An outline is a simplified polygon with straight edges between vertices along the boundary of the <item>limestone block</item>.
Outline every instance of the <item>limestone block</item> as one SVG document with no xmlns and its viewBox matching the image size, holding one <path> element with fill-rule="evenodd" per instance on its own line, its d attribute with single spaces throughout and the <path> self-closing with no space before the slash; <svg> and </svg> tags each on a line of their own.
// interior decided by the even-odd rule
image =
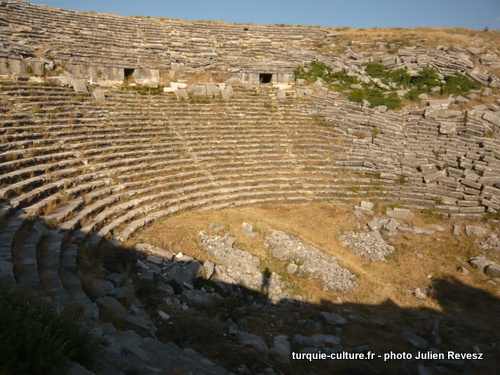
<svg viewBox="0 0 500 375">
<path fill-rule="evenodd" d="M 473 55 L 477 55 L 481 53 L 481 50 L 478 48 L 472 47 L 470 47 L 466 49 L 469 53 Z"/>
<path fill-rule="evenodd" d="M 70 86 L 73 78 L 68 76 L 56 76 L 52 77 L 47 77 L 46 80 L 49 84 L 61 86 Z"/>
<path fill-rule="evenodd" d="M 75 92 L 80 93 L 88 93 L 88 91 L 85 84 L 85 81 L 81 79 L 77 79 L 73 78 L 70 82 L 71 85 L 75 91 Z"/>
<path fill-rule="evenodd" d="M 475 236 L 482 237 L 488 234 L 489 230 L 489 229 L 484 227 L 471 225 L 467 225 L 469 226 L 466 226 L 466 230 L 467 236 Z"/>
<path fill-rule="evenodd" d="M 457 110 L 443 109 L 437 109 L 434 107 L 427 107 L 423 115 L 427 118 L 437 119 L 450 118 L 458 118 L 463 116 L 463 115 L 462 111 Z"/>
<path fill-rule="evenodd" d="M 485 120 L 497 126 L 498 127 L 500 127 L 500 114 L 495 113 L 491 112 L 485 112 L 482 117 Z"/>
<path fill-rule="evenodd" d="M 404 209 L 398 208 L 391 209 L 389 208 L 386 213 L 389 217 L 397 219 L 406 220 L 410 219 L 414 216 L 412 212 L 408 209 Z M 402 227 L 398 227 L 399 230 Z"/>
<path fill-rule="evenodd" d="M 494 55 L 489 54 L 485 54 L 480 57 L 480 60 L 481 64 L 486 65 L 491 65 L 495 60 L 496 59 Z"/>
<path fill-rule="evenodd" d="M 436 230 L 427 228 L 414 227 L 413 229 L 416 234 L 430 235 L 434 235 Z"/>
<path fill-rule="evenodd" d="M 175 90 L 179 89 L 183 89 L 187 88 L 187 84 L 182 82 L 170 82 L 170 86 Z"/>
<path fill-rule="evenodd" d="M 290 363 L 292 355 L 291 356 L 292 347 L 288 336 L 283 335 L 279 335 L 274 337 L 271 349 L 277 355 L 279 360 L 285 363 Z"/>
<path fill-rule="evenodd" d="M 193 85 L 188 87 L 188 91 L 192 93 L 193 95 L 198 97 L 207 96 L 207 89 L 205 85 Z"/>
<path fill-rule="evenodd" d="M 384 228 L 385 229 L 390 232 L 392 232 L 396 231 L 400 224 L 396 219 L 391 218 L 385 225 Z"/>
<path fill-rule="evenodd" d="M 215 264 L 212 262 L 208 260 L 207 260 L 203 263 L 203 267 L 205 279 L 209 279 L 214 275 L 215 271 Z"/>
<path fill-rule="evenodd" d="M 378 112 L 383 113 L 387 112 L 388 108 L 388 107 L 384 105 L 382 105 L 374 107 L 374 111 L 375 110 Z"/>
<path fill-rule="evenodd" d="M 424 178 L 424 182 L 427 184 L 438 181 L 446 177 L 447 177 L 446 170 L 443 170 L 435 172 L 425 175 Z"/>
<path fill-rule="evenodd" d="M 92 95 L 95 100 L 100 101 L 100 102 L 105 101 L 105 95 L 103 90 L 97 89 L 93 91 Z"/>
<path fill-rule="evenodd" d="M 45 65 L 42 61 L 30 60 L 28 66 L 30 67 L 33 74 L 39 76 L 43 76 L 45 71 Z"/>
<path fill-rule="evenodd" d="M 494 262 L 490 260 L 483 255 L 479 255 L 469 260 L 468 262 L 476 268 L 482 271 L 485 271 L 485 269 L 493 264 L 494 264 Z"/>
<path fill-rule="evenodd" d="M 278 91 L 277 95 L 277 99 L 281 101 L 281 100 L 285 100 L 287 98 L 287 94 L 283 91 Z"/>
<path fill-rule="evenodd" d="M 429 163 L 431 164 L 422 164 L 418 166 L 418 170 L 424 173 L 433 172 L 437 171 L 436 170 L 436 166 L 437 165 Z"/>
<path fill-rule="evenodd" d="M 0 75 L 4 75 L 8 73 L 9 73 L 8 65 L 8 60 L 5 58 L 0 58 Z"/>
<path fill-rule="evenodd" d="M 99 298 L 102 297 L 109 292 L 114 289 L 114 286 L 112 282 L 105 280 L 103 280 L 97 279 L 93 281 L 92 286 L 92 294 L 95 298 Z"/>
<path fill-rule="evenodd" d="M 431 108 L 435 111 L 440 110 L 447 109 L 451 106 L 450 105 L 454 103 L 455 99 L 453 98 L 449 98 L 447 99 L 429 100 L 428 105 Z"/>
<path fill-rule="evenodd" d="M 320 312 L 320 318 L 326 323 L 333 326 L 342 327 L 346 325 L 347 325 L 347 320 L 341 315 L 337 313 Z"/>
<path fill-rule="evenodd" d="M 427 340 L 426 340 L 419 336 L 409 331 L 403 331 L 403 336 L 405 339 L 407 341 L 417 348 L 419 349 L 423 349 L 427 348 L 428 343 Z"/>
<path fill-rule="evenodd" d="M 220 93 L 220 89 L 217 85 L 207 84 L 206 87 L 206 91 L 208 96 L 218 96 Z"/>
<path fill-rule="evenodd" d="M 441 134 L 450 135 L 455 135 L 456 133 L 457 123 L 453 122 L 442 122 L 439 127 L 439 131 Z"/>
<path fill-rule="evenodd" d="M 264 340 L 260 337 L 254 334 L 248 333 L 243 331 L 239 331 L 235 334 L 235 338 L 237 342 L 241 345 L 249 347 L 253 347 L 259 349 L 259 350 L 268 351 L 269 349 L 267 345 Z"/>
<path fill-rule="evenodd" d="M 25 74 L 26 72 L 26 62 L 21 60 L 11 59 L 9 59 L 9 65 L 8 69 L 9 73 L 18 74 Z"/>
<path fill-rule="evenodd" d="M 178 99 L 188 99 L 189 97 L 187 89 L 179 89 L 175 91 L 175 95 L 177 98 Z"/>
<path fill-rule="evenodd" d="M 381 228 L 382 224 L 381 224 L 380 220 L 376 219 L 374 219 L 367 223 L 368 228 L 373 231 L 378 230 Z"/>
<path fill-rule="evenodd" d="M 244 222 L 242 225 L 242 231 L 244 235 L 248 238 L 254 239 L 255 238 L 259 236 L 259 234 L 253 230 L 253 226 L 248 223 Z"/>
<path fill-rule="evenodd" d="M 105 296 L 97 299 L 96 302 L 100 308 L 110 310 L 118 316 L 122 317 L 126 315 L 128 312 L 126 308 L 117 300 L 114 298 L 109 296 Z"/>
<path fill-rule="evenodd" d="M 359 203 L 359 207 L 363 209 L 368 211 L 373 210 L 374 206 L 374 203 L 366 201 L 362 201 Z"/>
<path fill-rule="evenodd" d="M 493 263 L 485 268 L 484 271 L 487 274 L 494 277 L 500 277 L 500 265 L 496 263 Z"/>
</svg>

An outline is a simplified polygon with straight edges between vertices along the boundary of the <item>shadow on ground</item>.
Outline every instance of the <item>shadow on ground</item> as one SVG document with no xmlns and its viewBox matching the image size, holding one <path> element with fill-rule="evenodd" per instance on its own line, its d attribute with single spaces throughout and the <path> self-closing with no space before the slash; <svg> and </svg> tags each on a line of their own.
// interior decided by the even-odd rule
<svg viewBox="0 0 500 375">
<path fill-rule="evenodd" d="M 159 340 L 193 349 L 232 372 L 243 374 L 332 374 L 421 374 L 434 373 L 494 374 L 498 369 L 499 360 L 498 343 L 500 300 L 494 296 L 482 290 L 467 286 L 452 276 L 435 279 L 431 297 L 440 303 L 441 311 L 424 308 L 403 308 L 388 300 L 378 305 L 322 302 L 316 305 L 287 298 L 274 304 L 265 296 L 269 285 L 270 271 L 266 269 L 262 276 L 262 287 L 259 292 L 241 286 L 204 278 L 203 266 L 194 259 L 161 260 L 149 258 L 133 249 L 117 248 L 104 242 L 94 254 L 102 266 L 101 277 L 127 270 L 129 277 L 133 279 L 137 296 L 158 328 L 156 335 Z M 318 353 L 325 353 L 326 359 L 314 359 Z M 329 359 L 341 356 L 358 359 Z M 159 311 L 168 316 L 159 317 Z"/>
</svg>

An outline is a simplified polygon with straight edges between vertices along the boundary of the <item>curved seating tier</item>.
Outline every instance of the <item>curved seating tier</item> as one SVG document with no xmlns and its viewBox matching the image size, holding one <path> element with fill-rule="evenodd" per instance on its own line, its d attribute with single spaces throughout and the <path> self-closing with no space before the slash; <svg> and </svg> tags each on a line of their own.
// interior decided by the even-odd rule
<svg viewBox="0 0 500 375">
<path fill-rule="evenodd" d="M 499 169 L 497 157 L 498 141 L 480 136 L 464 140 L 459 134 L 468 132 L 467 126 L 458 127 L 459 135 L 443 137 L 437 130 L 437 124 L 417 113 L 399 115 L 381 114 L 332 97 L 278 101 L 273 92 L 240 90 L 231 100 L 177 101 L 166 95 L 140 95 L 133 91 L 114 90 L 106 93 L 106 102 L 96 102 L 88 95 L 77 94 L 68 89 L 10 83 L 2 93 L 2 101 L 7 104 L 1 116 L 0 138 L 0 277 L 12 284 L 50 297 L 60 305 L 73 301 L 79 303 L 88 318 L 96 317 L 98 309 L 86 295 L 78 278 L 77 255 L 81 247 L 95 247 L 104 239 L 123 242 L 131 239 L 139 229 L 161 217 L 187 210 L 208 210 L 262 203 L 323 201 L 340 205 L 363 199 L 400 203 L 419 208 L 432 207 L 449 216 L 474 218 L 484 216 L 484 206 L 477 206 L 478 198 L 495 205 L 499 195 L 494 183 Z M 433 182 L 426 173 L 446 171 Z M 469 176 L 477 171 L 483 173 L 474 180 Z"/>
<path fill-rule="evenodd" d="M 225 64 L 229 61 L 242 58 L 248 60 L 262 59 L 265 63 L 269 63 L 269 51 L 273 52 L 273 61 L 280 60 L 294 62 L 299 58 L 304 61 L 311 60 L 307 53 L 314 45 L 325 41 L 330 34 L 326 29 L 315 27 L 289 26 L 237 25 L 231 24 L 152 19 L 147 17 L 126 17 L 110 14 L 94 14 L 42 6 L 16 0 L 0 2 L 0 14 L 9 27 L 4 30 L 2 34 L 9 39 L 19 39 L 24 41 L 26 46 L 41 46 L 55 60 L 66 60 L 75 65 L 92 65 L 128 68 L 138 67 L 147 68 L 169 67 L 173 63 L 185 63 L 193 68 L 210 64 Z M 301 53 L 293 53 L 294 49 Z"/>
<path fill-rule="evenodd" d="M 3 85 L 2 101 L 7 104 L 0 118 L 0 218 L 0 277 L 20 287 L 48 296 L 61 305 L 73 300 L 81 305 L 87 317 L 94 317 L 97 309 L 84 292 L 79 281 L 76 256 L 81 246 L 96 246 L 103 239 L 127 241 L 141 227 L 162 216 L 190 209 L 210 210 L 233 206 L 272 202 L 304 202 L 316 200 L 342 204 L 364 197 L 388 200 L 398 191 L 393 182 L 386 183 L 369 173 L 374 171 L 360 158 L 346 157 L 347 147 L 336 130 L 321 126 L 295 101 L 278 102 L 272 92 L 242 91 L 227 103 L 218 99 L 198 101 L 177 101 L 166 95 L 140 95 L 133 91 L 112 90 L 106 93 L 106 102 L 96 102 L 88 95 L 75 94 L 71 89 L 11 83 Z"/>
</svg>

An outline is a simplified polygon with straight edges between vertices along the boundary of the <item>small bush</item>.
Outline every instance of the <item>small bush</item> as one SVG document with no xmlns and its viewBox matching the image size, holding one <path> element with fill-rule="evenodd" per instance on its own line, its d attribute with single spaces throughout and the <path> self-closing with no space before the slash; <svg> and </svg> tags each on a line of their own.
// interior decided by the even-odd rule
<svg viewBox="0 0 500 375">
<path fill-rule="evenodd" d="M 423 92 L 430 92 L 432 87 L 441 86 L 440 78 L 436 70 L 428 67 L 423 67 L 419 72 L 417 76 L 411 77 L 410 82 L 411 86 L 416 86 L 417 90 Z"/>
<path fill-rule="evenodd" d="M 443 93 L 457 95 L 461 95 L 466 94 L 470 91 L 480 89 L 481 86 L 477 83 L 462 75 L 456 76 L 446 76 L 445 79 L 446 82 L 442 89 Z"/>
<path fill-rule="evenodd" d="M 325 64 L 321 62 L 317 61 L 312 61 L 310 64 L 302 66 L 297 67 L 294 71 L 295 79 L 304 79 L 309 83 L 315 82 L 318 77 L 322 78 L 326 82 L 331 82 L 331 77 L 332 69 Z"/>
<path fill-rule="evenodd" d="M 0 374 L 52 374 L 58 370 L 64 370 L 70 359 L 88 367 L 93 365 L 96 338 L 86 329 L 81 325 L 76 317 L 66 312 L 58 312 L 48 303 L 9 289 L 0 283 Z"/>
<path fill-rule="evenodd" d="M 365 70 L 365 72 L 369 75 L 374 78 L 379 78 L 384 79 L 382 78 L 387 78 L 387 69 L 383 64 L 377 63 L 366 63 L 364 64 Z"/>
</svg>

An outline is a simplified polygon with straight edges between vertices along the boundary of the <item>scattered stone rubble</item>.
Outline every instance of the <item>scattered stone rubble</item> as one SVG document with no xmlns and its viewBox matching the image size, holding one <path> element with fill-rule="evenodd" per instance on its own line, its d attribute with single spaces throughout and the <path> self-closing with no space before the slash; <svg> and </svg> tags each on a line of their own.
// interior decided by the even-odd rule
<svg viewBox="0 0 500 375">
<path fill-rule="evenodd" d="M 217 259 L 216 273 L 219 280 L 229 283 L 236 284 L 240 283 L 248 288 L 265 293 L 273 301 L 278 301 L 282 298 L 290 297 L 284 290 L 286 287 L 277 274 L 273 272 L 266 274 L 266 270 L 261 270 L 260 265 L 260 260 L 255 256 L 245 251 L 232 248 L 236 238 L 227 235 L 223 236 L 207 236 L 203 231 L 199 233 L 203 250 Z"/>
<path fill-rule="evenodd" d="M 308 275 L 308 277 L 317 278 L 324 282 L 324 291 L 336 290 L 346 292 L 356 288 L 357 284 L 354 280 L 355 276 L 347 270 L 339 266 L 335 258 L 324 253 L 318 249 L 312 246 L 305 245 L 297 238 L 280 231 L 274 230 L 270 230 L 266 237 L 265 248 L 275 257 L 283 261 L 289 261 L 289 272 L 301 275 Z"/>
<path fill-rule="evenodd" d="M 91 125 L 99 116 L 116 120 L 118 112 L 103 107 L 117 102 L 116 93 L 102 91 L 98 86 L 120 85 L 129 78 L 132 86 L 160 87 L 160 69 L 168 72 L 171 83 L 162 92 L 174 94 L 178 99 L 218 96 L 229 101 L 236 86 L 259 88 L 265 79 L 275 88 L 267 98 L 314 97 L 314 102 L 303 100 L 298 106 L 304 114 L 324 117 L 326 138 L 341 136 L 347 147 L 334 150 L 328 164 L 354 173 L 378 176 L 381 192 L 398 182 L 398 189 L 389 191 L 392 200 L 419 208 L 430 207 L 453 219 L 482 219 L 486 213 L 496 214 L 500 208 L 499 151 L 500 102 L 492 89 L 500 88 L 500 81 L 493 72 L 500 68 L 498 55 L 478 48 L 440 47 L 432 51 L 419 48 L 400 48 L 394 53 L 356 53 L 348 45 L 344 57 L 318 53 L 317 44 L 335 47 L 337 35 L 325 29 L 295 26 L 231 25 L 126 18 L 114 15 L 90 14 L 40 6 L 20 0 L 0 0 L 1 26 L 0 75 L 15 79 L 12 92 L 4 91 L 5 99 L 21 98 L 33 90 L 41 98 L 48 95 L 25 82 L 71 87 L 83 99 L 91 88 L 93 99 L 91 111 L 86 100 L 67 99 L 65 89 L 59 88 L 44 102 L 58 111 L 31 113 L 25 109 L 35 107 L 15 100 L 2 106 L 15 108 L 17 117 L 6 116 L 4 159 L 8 171 L 13 162 L 21 166 L 3 174 L 1 217 L 8 223 L 1 231 L 0 278 L 12 285 L 40 292 L 38 273 L 55 284 L 48 295 L 61 306 L 72 300 L 84 310 L 83 315 L 108 345 L 101 348 L 102 375 L 139 373 L 148 375 L 171 371 L 198 374 L 227 374 L 226 370 L 190 349 L 156 341 L 160 321 L 170 321 L 170 315 L 162 311 L 150 317 L 136 295 L 132 279 L 103 269 L 103 279 L 94 280 L 85 293 L 76 272 L 76 254 L 87 233 L 100 240 L 122 224 L 163 205 L 135 208 L 138 199 L 113 207 L 111 202 L 128 200 L 113 196 L 105 205 L 92 207 L 80 196 L 57 214 L 74 242 L 64 247 L 61 229 L 46 229 L 35 223 L 13 264 L 12 244 L 28 217 L 36 217 L 59 188 L 77 195 L 94 189 L 95 199 L 108 194 L 99 187 L 105 186 L 115 193 L 126 186 L 112 183 L 109 175 L 125 176 L 135 166 L 126 165 L 111 172 L 105 168 L 96 175 L 88 175 L 81 169 L 65 171 L 65 166 L 101 160 L 98 148 L 107 148 L 108 138 L 96 133 L 87 141 L 96 145 L 88 159 L 80 159 L 80 152 L 64 149 L 63 143 L 78 148 L 76 139 L 62 136 L 77 131 L 81 117 Z M 318 317 L 305 319 L 285 312 L 289 327 L 304 329 L 302 333 L 282 332 L 260 336 L 245 328 L 254 311 L 261 313 L 268 303 L 244 296 L 242 284 L 268 294 L 274 303 L 288 297 L 284 283 L 276 274 L 260 270 L 257 257 L 233 248 L 234 237 L 202 235 L 202 243 L 218 263 L 202 262 L 146 244 L 137 244 L 136 249 L 149 255 L 136 261 L 135 278 L 167 294 L 165 302 L 184 310 L 201 312 L 214 302 L 234 297 L 242 317 L 234 322 L 223 314 L 216 318 L 225 322 L 229 339 L 245 347 L 276 355 L 284 362 L 289 362 L 291 350 L 308 353 L 317 351 L 361 353 L 371 349 L 364 344 L 347 350 L 342 341 L 344 327 L 363 327 L 402 330 L 381 318 L 366 318 L 346 309 L 323 310 Z M 397 116 L 383 106 L 373 109 L 341 100 L 319 80 L 311 87 L 293 79 L 293 68 L 317 59 L 362 81 L 387 89 L 381 81 L 367 76 L 362 64 L 377 60 L 392 69 L 405 68 L 413 72 L 430 65 L 443 75 L 463 73 L 485 87 L 464 97 L 430 100 L 426 94 L 421 97 L 427 108 L 407 107 Z M 291 274 L 320 276 L 327 290 L 349 291 L 356 286 L 352 274 L 338 266 L 335 259 L 283 232 L 271 231 L 267 238 L 268 250 L 289 263 L 287 269 Z M 447 229 L 439 226 L 425 228 L 411 227 L 411 210 L 394 208 L 368 222 L 368 233 L 346 233 L 344 240 L 355 252 L 381 262 L 393 249 L 386 242 L 398 232 L 428 235 Z M 474 238 L 485 251 L 500 251 L 499 233 L 480 226 L 464 226 L 466 235 Z M 403 332 L 403 338 L 418 349 L 426 349 L 439 341 L 438 325 L 432 323 L 430 335 Z M 482 254 L 470 260 L 470 264 L 493 278 L 489 283 L 499 284 L 499 265 Z M 225 83 L 187 85 L 187 79 L 214 68 Z M 98 315 L 112 314 L 134 330 L 98 323 Z M 463 370 L 465 362 L 434 361 L 435 368 L 456 372 Z M 406 363 L 401 373 L 431 373 L 427 364 Z M 60 145 L 37 133 L 39 123 L 47 124 L 56 138 L 61 134 Z M 461 111 L 460 106 L 481 97 L 492 103 Z M 355 209 L 358 215 L 373 215 L 373 203 L 363 202 Z M 64 118 L 60 112 L 72 100 L 83 108 Z M 37 246 L 49 249 L 48 260 L 38 259 Z M 147 101 L 148 116 L 158 116 L 152 109 L 165 105 Z M 200 276 L 215 283 L 213 287 L 194 285 Z M 160 213 L 165 215 L 197 205 L 185 204 Z M 417 287 L 413 292 L 416 298 L 424 299 L 429 291 Z M 91 374 L 75 363 L 70 374 Z M 120 211 L 128 213 L 106 226 L 102 225 Z M 248 237 L 258 237 L 249 224 L 242 228 Z M 65 158 L 65 152 L 76 160 L 54 160 L 54 156 Z M 461 225 L 454 225 L 454 234 L 463 235 Z M 126 125 L 143 134 L 127 117 Z M 143 227 L 157 216 L 140 219 Z M 168 144 L 193 142 L 186 137 Z M 103 209 L 94 223 L 92 214 Z M 79 176 L 63 181 L 65 174 Z M 251 372 L 242 364 L 240 373 Z M 87 221 L 90 229 L 78 228 Z M 295 155 L 291 161 L 301 167 Z M 187 131 L 199 134 L 199 128 Z M 298 113 L 283 118 L 297 118 Z"/>
<path fill-rule="evenodd" d="M 378 231 L 373 231 L 369 233 L 364 233 L 348 232 L 340 237 L 342 244 L 352 250 L 353 253 L 370 259 L 375 261 L 384 262 L 386 261 L 386 257 L 394 252 L 395 248 L 385 242 Z"/>
</svg>

